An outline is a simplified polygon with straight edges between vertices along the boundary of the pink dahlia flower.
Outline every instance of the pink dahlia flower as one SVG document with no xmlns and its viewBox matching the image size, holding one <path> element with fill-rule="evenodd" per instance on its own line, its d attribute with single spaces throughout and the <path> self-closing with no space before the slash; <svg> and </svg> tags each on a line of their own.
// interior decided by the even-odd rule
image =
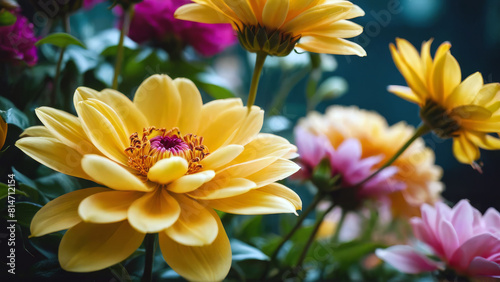
<svg viewBox="0 0 500 282">
<path fill-rule="evenodd" d="M 411 219 L 412 228 L 416 238 L 428 245 L 441 261 L 437 262 L 416 251 L 411 246 L 394 246 L 384 250 L 378 249 L 376 255 L 401 271 L 407 273 L 417 273 L 439 269 L 446 267 L 453 270 L 459 275 L 471 277 L 487 276 L 500 278 L 500 213 L 492 207 L 483 215 L 465 200 L 461 200 L 455 207 L 451 208 L 444 204 L 439 202 L 434 207 L 424 204 L 421 208 L 422 218 L 415 217 Z"/>
<path fill-rule="evenodd" d="M 190 0 L 145 0 L 135 5 L 135 12 L 131 24 L 129 32 L 129 37 L 136 42 L 141 43 L 152 41 L 168 50 L 174 45 L 179 44 L 182 49 L 186 45 L 191 45 L 196 51 L 205 56 L 211 56 L 220 52 L 229 46 L 237 43 L 237 37 L 230 24 L 207 24 L 174 19 L 174 13 L 177 8 L 191 2 Z"/>
<path fill-rule="evenodd" d="M 315 135 L 298 126 L 295 130 L 295 139 L 300 157 L 299 162 L 301 166 L 301 170 L 297 173 L 296 178 L 307 179 L 311 177 L 314 169 L 323 159 L 328 158 L 331 169 L 331 177 L 341 174 L 342 188 L 354 187 L 357 184 L 371 175 L 376 170 L 374 166 L 380 163 L 384 156 L 375 156 L 362 158 L 362 145 L 359 140 L 352 138 L 344 140 L 336 149 L 324 135 Z M 397 173 L 397 167 L 388 167 L 361 186 L 357 194 L 358 198 L 373 197 L 377 198 L 386 194 L 405 188 L 404 184 L 391 178 Z"/>
<path fill-rule="evenodd" d="M 28 21 L 26 17 L 22 16 L 19 12 L 14 12 L 17 18 L 16 22 L 9 26 L 0 26 L 0 61 L 15 63 L 23 61 L 30 66 L 34 65 L 38 62 L 37 50 L 34 44 L 36 43 L 38 39 L 34 33 L 34 25 Z"/>
</svg>

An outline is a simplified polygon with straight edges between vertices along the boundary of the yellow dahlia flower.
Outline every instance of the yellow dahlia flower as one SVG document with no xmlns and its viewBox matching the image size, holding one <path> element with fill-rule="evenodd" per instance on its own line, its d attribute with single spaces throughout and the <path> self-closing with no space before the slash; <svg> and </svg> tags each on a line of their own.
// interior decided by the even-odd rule
<svg viewBox="0 0 500 282">
<path fill-rule="evenodd" d="M 363 27 L 347 20 L 364 15 L 364 10 L 348 1 L 310 0 L 193 0 L 193 3 L 182 6 L 175 13 L 175 18 L 205 23 L 231 23 L 237 32 L 241 44 L 250 52 L 263 52 L 270 55 L 285 56 L 291 52 L 295 45 L 307 51 L 319 53 L 340 54 L 366 56 L 365 50 L 359 45 L 344 39 L 354 37 L 362 33 Z"/>
<path fill-rule="evenodd" d="M 356 107 L 330 106 L 324 115 L 314 112 L 309 113 L 307 117 L 299 121 L 299 125 L 314 134 L 326 136 L 335 149 L 347 139 L 353 138 L 360 141 L 362 148 L 362 158 L 377 156 L 384 157 L 374 168 L 378 168 L 393 156 L 397 151 L 414 133 L 414 128 L 402 122 L 389 127 L 387 121 L 377 113 L 360 109 Z M 440 199 L 440 194 L 443 189 L 443 185 L 439 180 L 442 174 L 442 169 L 434 164 L 434 152 L 426 147 L 422 138 L 418 138 L 391 166 L 396 167 L 399 171 L 391 178 L 405 184 L 406 188 L 389 194 L 393 215 L 412 216 L 420 214 L 420 206 L 424 203 L 432 204 Z"/>
<path fill-rule="evenodd" d="M 5 143 L 6 138 L 7 134 L 8 126 L 6 122 L 4 121 L 2 117 L 0 117 L 0 149 L 2 148 Z"/>
<path fill-rule="evenodd" d="M 449 51 L 451 46 L 448 42 L 441 44 L 433 59 L 430 54 L 430 48 L 432 40 L 422 43 L 421 55 L 407 40 L 397 38 L 396 45 L 391 44 L 390 48 L 395 64 L 406 80 L 409 87 L 397 86 L 390 86 L 389 91 L 408 101 L 416 103 L 421 107 L 420 115 L 424 124 L 442 138 L 453 138 L 453 152 L 458 161 L 471 164 L 480 157 L 479 147 L 484 149 L 493 150 L 500 149 L 500 139 L 488 134 L 500 132 L 500 83 L 483 84 L 482 75 L 478 72 L 472 74 L 463 81 L 459 64 Z"/>
<path fill-rule="evenodd" d="M 179 274 L 189 280 L 222 280 L 228 273 L 231 263 L 231 252 L 228 238 L 214 209 L 228 213 L 241 214 L 294 213 L 301 207 L 301 200 L 293 191 L 275 181 L 287 177 L 298 170 L 298 166 L 286 158 L 294 155 L 296 148 L 285 139 L 271 134 L 259 134 L 263 120 L 263 111 L 254 105 L 249 113 L 239 99 L 217 100 L 203 105 L 200 94 L 192 82 L 183 78 L 172 80 L 166 75 L 154 75 L 140 85 L 132 102 L 124 94 L 108 89 L 99 92 L 85 87 L 78 88 L 74 96 L 74 102 L 78 117 L 49 107 L 37 108 L 36 113 L 45 126 L 28 128 L 16 145 L 28 155 L 45 165 L 60 172 L 99 183 L 108 188 L 97 187 L 74 191 L 51 201 L 34 216 L 31 226 L 31 236 L 39 236 L 60 230 L 69 229 L 62 238 L 59 249 L 59 260 L 63 269 L 76 272 L 87 272 L 106 268 L 127 258 L 141 245 L 146 233 L 158 233 L 160 249 L 167 263 Z"/>
</svg>

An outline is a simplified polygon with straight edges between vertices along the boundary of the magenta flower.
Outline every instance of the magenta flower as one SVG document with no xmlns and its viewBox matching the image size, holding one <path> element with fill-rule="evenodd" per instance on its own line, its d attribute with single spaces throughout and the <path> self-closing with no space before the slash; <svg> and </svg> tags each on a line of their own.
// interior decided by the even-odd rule
<svg viewBox="0 0 500 282">
<path fill-rule="evenodd" d="M 96 5 L 102 2 L 104 2 L 107 0 L 83 0 L 83 4 L 82 5 L 84 9 L 89 10 L 91 9 Z"/>
<path fill-rule="evenodd" d="M 446 267 L 453 270 L 459 275 L 472 277 L 487 276 L 500 278 L 500 213 L 492 207 L 483 215 L 466 200 L 462 200 L 452 209 L 443 203 L 438 202 L 434 207 L 424 204 L 421 208 L 422 218 L 415 217 L 411 219 L 412 228 L 416 238 L 428 245 L 441 261 L 437 262 L 416 251 L 411 246 L 394 246 L 383 250 L 379 249 L 376 253 L 378 257 L 387 262 L 400 271 L 407 273 L 417 273 L 439 269 Z"/>
<path fill-rule="evenodd" d="M 196 51 L 205 56 L 211 56 L 220 52 L 229 46 L 237 43 L 237 37 L 230 24 L 206 24 L 175 19 L 173 14 L 177 8 L 192 1 L 187 0 L 145 0 L 135 5 L 135 12 L 131 24 L 129 32 L 129 37 L 138 43 L 143 43 L 148 41 L 152 41 L 157 45 L 170 51 L 173 46 L 178 49 L 182 49 L 187 45 L 191 45 Z"/>
<path fill-rule="evenodd" d="M 38 39 L 34 33 L 34 25 L 28 21 L 26 17 L 22 16 L 19 12 L 12 12 L 16 15 L 17 19 L 13 25 L 0 27 L 0 61 L 17 64 L 23 61 L 30 66 L 34 65 L 38 62 L 37 50 L 34 44 L 36 43 Z"/>
<path fill-rule="evenodd" d="M 362 158 L 362 146 L 359 140 L 352 138 L 344 140 L 337 148 L 334 148 L 329 140 L 324 135 L 315 135 L 299 126 L 295 128 L 295 139 L 300 157 L 299 162 L 301 166 L 301 170 L 295 175 L 296 178 L 305 179 L 311 178 L 313 170 L 323 159 L 328 158 L 331 169 L 331 177 L 341 174 L 342 188 L 348 188 L 354 186 L 369 176 L 375 171 L 374 166 L 380 163 L 384 156 L 375 156 Z M 391 178 L 397 173 L 397 167 L 388 167 L 361 186 L 357 194 L 357 198 L 366 198 L 368 197 L 379 198 L 384 195 L 405 188 L 405 184 Z"/>
</svg>

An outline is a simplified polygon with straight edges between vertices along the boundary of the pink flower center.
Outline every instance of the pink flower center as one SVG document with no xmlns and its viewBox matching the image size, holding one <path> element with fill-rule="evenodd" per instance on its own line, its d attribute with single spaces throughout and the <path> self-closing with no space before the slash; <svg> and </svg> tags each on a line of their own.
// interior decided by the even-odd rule
<svg viewBox="0 0 500 282">
<path fill-rule="evenodd" d="M 151 148 L 159 151 L 162 152 L 168 151 L 176 155 L 182 152 L 182 151 L 189 150 L 189 146 L 180 138 L 174 135 L 172 136 L 157 136 L 151 139 L 150 140 Z"/>
</svg>

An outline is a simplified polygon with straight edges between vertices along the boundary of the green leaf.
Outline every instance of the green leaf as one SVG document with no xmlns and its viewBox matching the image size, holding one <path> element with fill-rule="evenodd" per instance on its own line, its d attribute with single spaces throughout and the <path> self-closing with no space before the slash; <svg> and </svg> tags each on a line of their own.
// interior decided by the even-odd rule
<svg viewBox="0 0 500 282">
<path fill-rule="evenodd" d="M 0 200 L 6 198 L 8 195 L 8 190 L 9 186 L 8 185 L 4 183 L 0 183 Z M 28 197 L 28 194 L 19 189 L 15 189 L 15 194 L 17 195 L 21 195 L 27 197 Z"/>
<path fill-rule="evenodd" d="M 363 257 L 373 252 L 378 248 L 383 248 L 387 246 L 377 242 L 366 241 L 354 240 L 339 245 L 331 249 L 331 252 L 335 260 L 339 262 L 342 266 L 348 266 L 358 261 Z"/>
<path fill-rule="evenodd" d="M 132 280 L 129 274 L 126 269 L 123 265 L 119 263 L 120 264 L 116 264 L 110 267 L 109 268 L 114 277 L 118 279 L 118 281 L 125 282 L 131 282 Z"/>
<path fill-rule="evenodd" d="M 223 87 L 213 84 L 198 82 L 198 86 L 209 95 L 213 98 L 215 99 L 219 99 L 234 98 L 235 96 L 231 91 Z"/>
<path fill-rule="evenodd" d="M 56 46 L 62 48 L 66 47 L 70 45 L 76 45 L 86 49 L 86 47 L 81 41 L 69 34 L 65 33 L 52 33 L 36 42 L 35 45 L 38 46 L 45 44 L 51 44 Z"/>
<path fill-rule="evenodd" d="M 18 109 L 16 108 L 12 102 L 7 99 L 3 97 L 0 97 L 0 115 L 4 120 L 6 123 L 15 125 L 19 128 L 24 129 L 29 126 L 29 121 L 26 115 Z"/>
<path fill-rule="evenodd" d="M 16 22 L 17 18 L 15 15 L 6 10 L 0 12 L 0 26 L 8 26 L 12 25 Z"/>
<path fill-rule="evenodd" d="M 254 247 L 235 239 L 233 239 L 230 241 L 232 253 L 232 260 L 234 261 L 255 260 L 268 261 L 269 259 L 270 258 L 258 249 Z"/>
<path fill-rule="evenodd" d="M 16 218 L 18 224 L 23 225 L 21 226 L 29 227 L 32 219 L 34 215 L 38 212 L 42 206 L 34 203 L 28 202 L 19 202 L 15 204 L 15 220 Z"/>
</svg>

